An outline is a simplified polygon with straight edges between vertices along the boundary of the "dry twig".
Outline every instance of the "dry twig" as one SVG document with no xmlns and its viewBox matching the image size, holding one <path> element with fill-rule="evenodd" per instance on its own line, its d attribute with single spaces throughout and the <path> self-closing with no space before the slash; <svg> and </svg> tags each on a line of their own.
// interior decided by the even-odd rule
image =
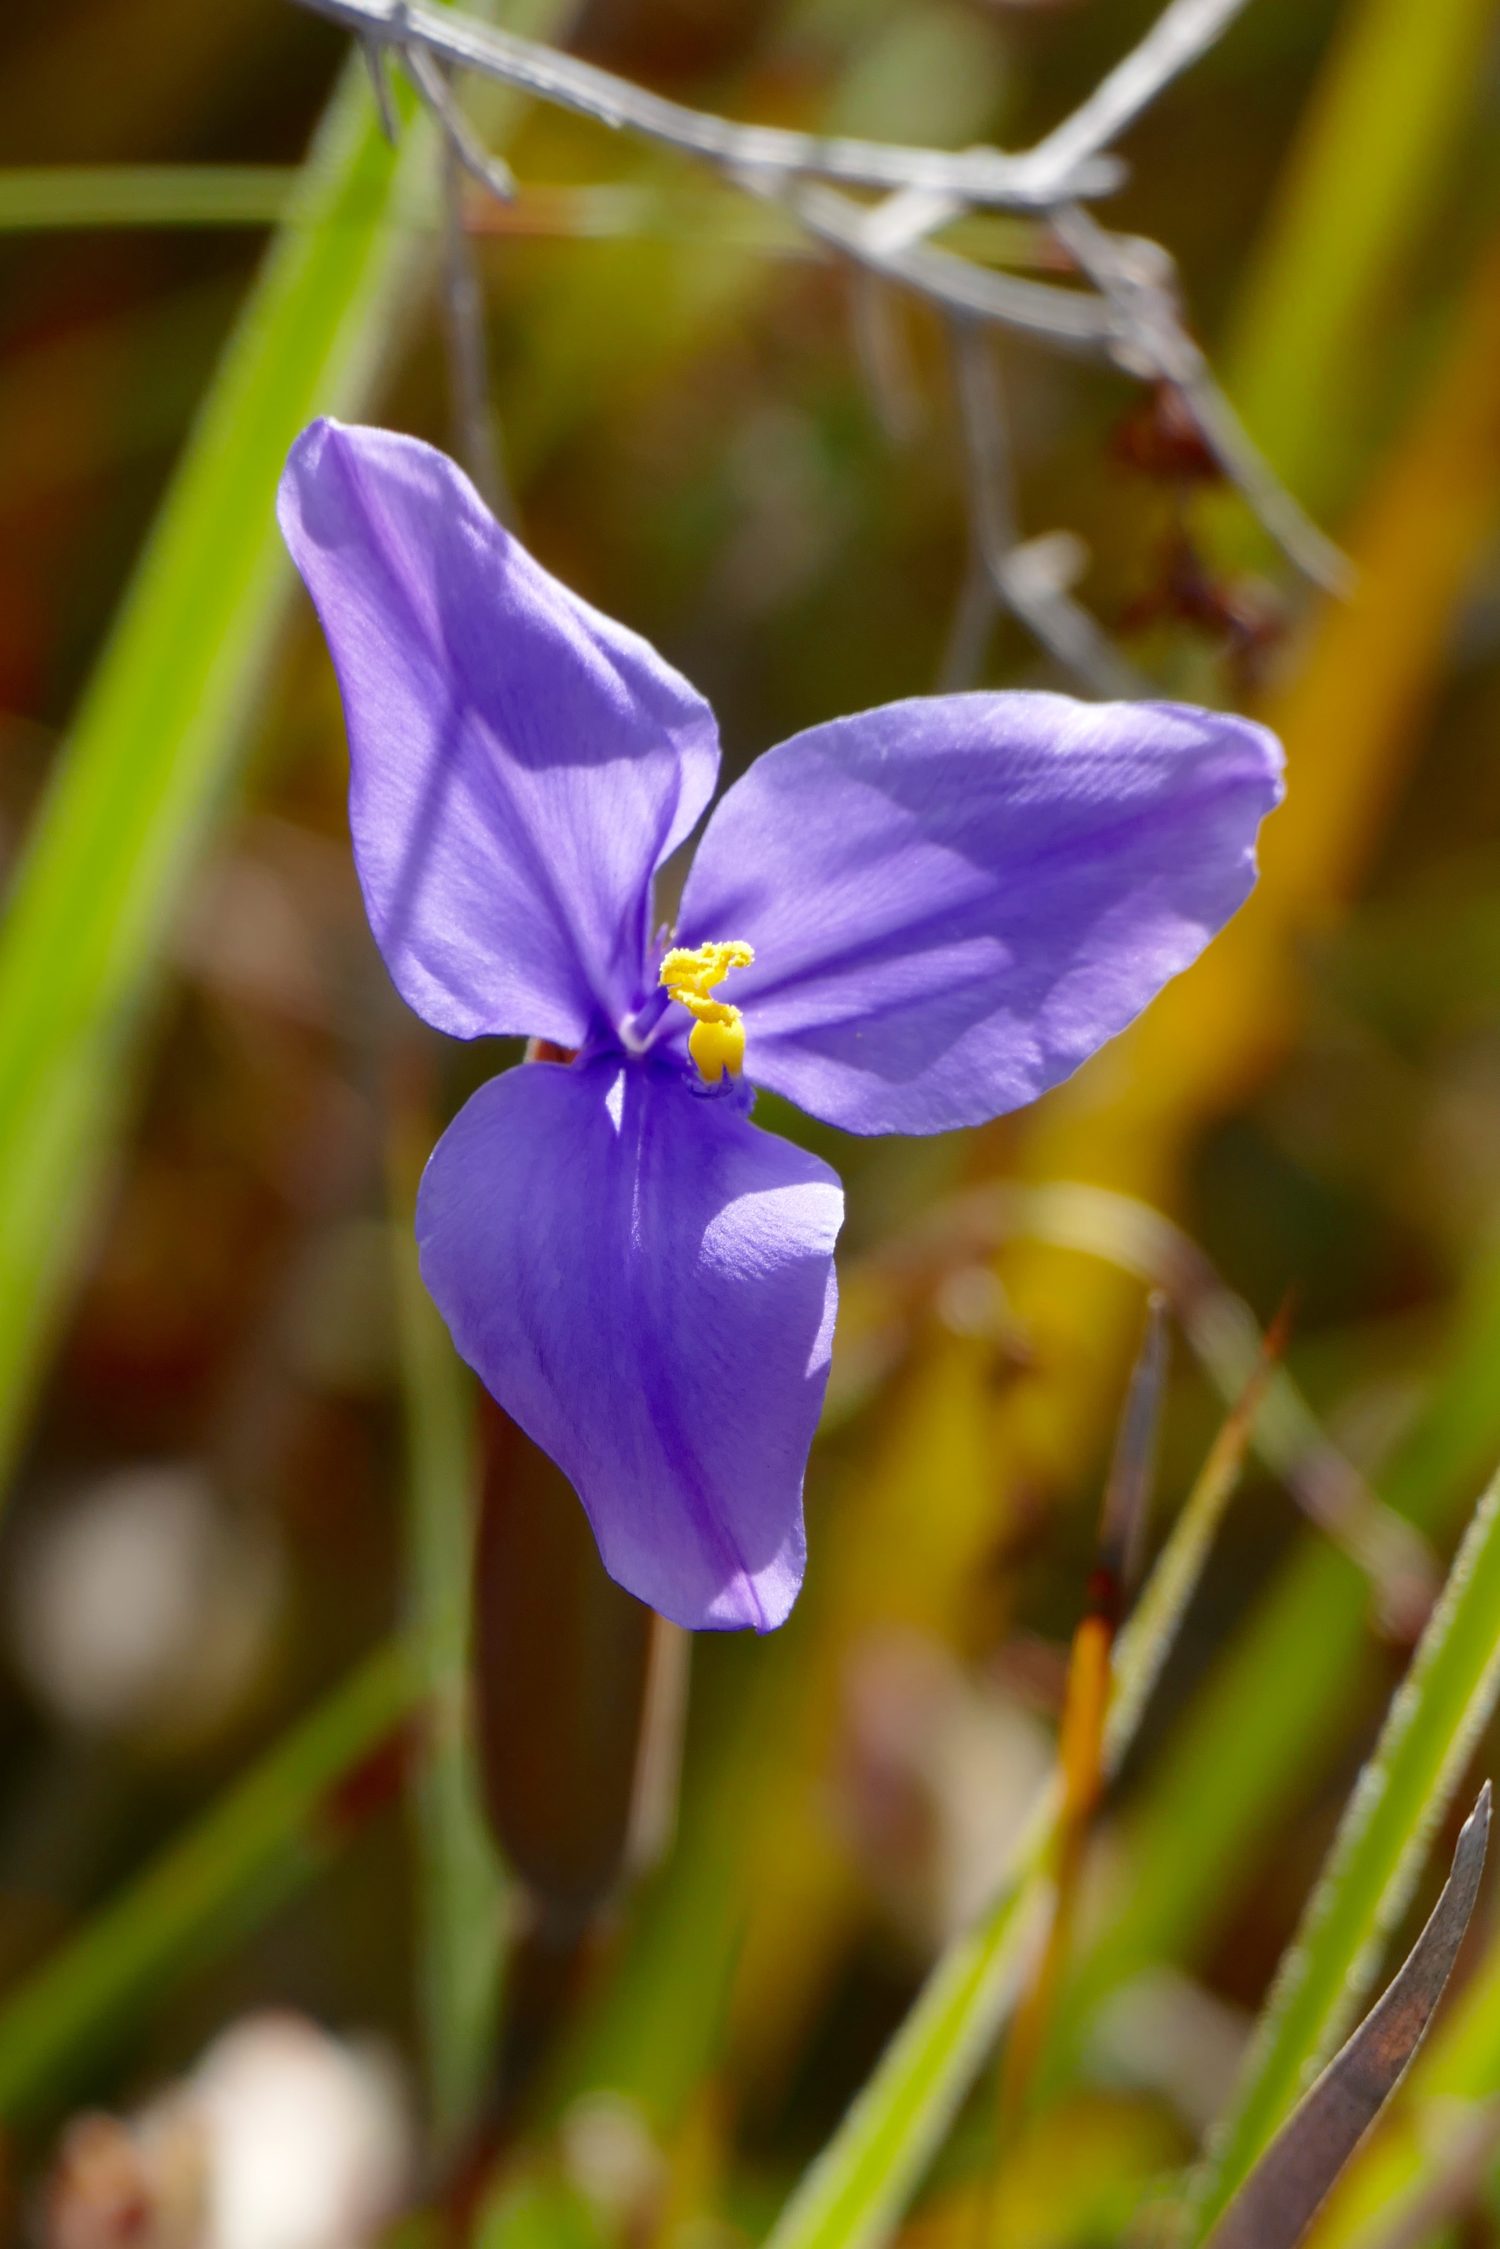
<svg viewBox="0 0 1500 2249">
<path fill-rule="evenodd" d="M 390 45 L 404 57 L 413 51 L 514 87 L 534 96 L 708 162 L 732 177 L 742 174 L 821 178 L 874 187 L 922 187 L 954 193 L 970 204 L 1019 209 L 1045 209 L 1064 196 L 1089 196 L 1110 190 L 1121 177 L 1117 163 L 1093 153 L 1074 164 L 1007 156 L 986 148 L 957 153 L 738 124 L 651 93 L 601 68 L 520 36 L 417 0 L 300 0 L 300 4 L 346 27 L 362 39 Z"/>
<path fill-rule="evenodd" d="M 950 638 L 944 679 L 974 675 L 996 605 L 1011 611 L 1060 665 L 1097 693 L 1138 694 L 1143 686 L 1069 589 L 1077 543 L 1056 535 L 1027 541 L 1016 521 L 1001 400 L 983 329 L 1011 330 L 1062 351 L 1095 355 L 1178 395 L 1221 471 L 1295 566 L 1318 584 L 1338 588 L 1348 579 L 1344 560 L 1279 482 L 1243 429 L 1180 315 L 1171 258 L 1159 245 L 1106 231 L 1085 205 L 1118 184 L 1123 168 L 1111 147 L 1157 96 L 1220 36 L 1248 0 L 1171 0 L 1148 33 L 1080 106 L 1031 150 L 1011 155 L 986 146 L 954 152 L 739 124 L 656 95 L 592 64 L 421 0 L 299 0 L 299 4 L 347 26 L 362 44 L 389 125 L 383 57 L 398 58 L 445 137 L 451 178 L 456 164 L 502 200 L 515 192 L 508 170 L 482 148 L 454 99 L 447 73 L 464 69 L 702 160 L 743 191 L 779 203 L 807 235 L 880 285 L 912 292 L 948 316 L 971 498 L 971 556 Z M 1085 286 L 1046 282 L 989 268 L 932 243 L 929 237 L 970 209 L 985 207 L 1029 212 Z M 460 427 L 477 443 L 485 421 L 475 404 L 477 324 L 451 238 L 448 262 Z M 845 192 L 851 186 L 889 191 L 873 205 Z"/>
</svg>

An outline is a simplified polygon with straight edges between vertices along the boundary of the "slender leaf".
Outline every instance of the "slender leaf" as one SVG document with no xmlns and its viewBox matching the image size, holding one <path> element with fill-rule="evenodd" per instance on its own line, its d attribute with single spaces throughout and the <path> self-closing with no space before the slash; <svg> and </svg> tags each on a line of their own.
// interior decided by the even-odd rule
<svg viewBox="0 0 1500 2249">
<path fill-rule="evenodd" d="M 1197 2192 L 1200 2232 L 1216 2219 L 1284 2118 L 1310 2072 L 1328 2056 L 1373 1978 L 1385 1943 L 1409 1900 L 1428 1836 L 1447 1804 L 1500 1689 L 1500 1484 L 1497 1478 L 1482 1502 L 1344 1820 L 1329 1865 L 1310 1903 L 1269 2003 L 1229 2117 L 1211 2153 Z"/>
<path fill-rule="evenodd" d="M 1208 2249 L 1295 2249 L 1321 2202 L 1407 2069 L 1445 1989 L 1477 1900 L 1490 1827 L 1491 1791 L 1487 1782 L 1459 1838 L 1451 1873 L 1415 1946 L 1380 2000 L 1309 2091 L 1214 2228 Z"/>
<path fill-rule="evenodd" d="M 1418 2224 L 1431 2199 L 1489 2170 L 1500 2131 L 1500 1936 L 1491 1931 L 1487 1945 L 1419 2057 L 1402 2100 L 1409 2127 L 1377 2134 L 1361 2152 L 1328 2209 L 1320 2215 L 1316 2236 L 1319 2249 L 1363 2249 L 1405 2224 Z"/>
</svg>

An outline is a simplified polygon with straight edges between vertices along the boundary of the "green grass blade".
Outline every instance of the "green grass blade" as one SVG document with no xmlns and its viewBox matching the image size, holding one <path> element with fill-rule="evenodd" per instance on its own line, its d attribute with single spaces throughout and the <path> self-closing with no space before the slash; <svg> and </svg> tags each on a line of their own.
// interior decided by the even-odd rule
<svg viewBox="0 0 1500 2249">
<path fill-rule="evenodd" d="M 1020 1945 L 1041 1898 L 1038 1877 L 1049 1860 L 1056 1804 L 1050 1792 L 1024 1833 L 1006 1886 L 981 1923 L 951 1944 L 929 1977 L 914 2007 L 835 2135 L 794 2193 L 767 2243 L 767 2249 L 859 2249 L 887 2238 L 981 2065 L 1013 1994 Z M 1116 1649 L 1114 1690 L 1106 1737 L 1106 1769 L 1115 1771 L 1128 1750 L 1199 1578 L 1240 1466 L 1261 1392 L 1257 1384 L 1231 1415 L 1155 1564 Z"/>
<path fill-rule="evenodd" d="M 272 516 L 276 483 L 291 439 L 315 412 L 356 412 L 373 389 L 393 314 L 424 255 L 424 234 L 407 223 L 428 193 L 432 146 L 426 125 L 409 120 L 398 152 L 384 142 L 361 64 L 352 60 L 326 113 L 297 192 L 232 335 L 35 822 L 0 933 L 0 1479 L 13 1457 L 129 1099 L 133 1050 L 182 885 L 233 774 L 257 675 L 268 653 L 291 575 Z M 544 35 L 566 15 L 564 0 L 528 0 L 512 12 L 516 28 Z"/>
<path fill-rule="evenodd" d="M 1434 1824 L 1442 1817 L 1500 1688 L 1500 1484 L 1497 1478 L 1482 1502 L 1354 1797 L 1262 2020 L 1240 2089 L 1207 2165 L 1197 2202 L 1200 2230 L 1211 2224 L 1290 2110 L 1309 2077 L 1332 2052 L 1377 1972 L 1384 1946 L 1410 1897 Z"/>
<path fill-rule="evenodd" d="M 421 1282 L 410 1212 L 415 1177 L 431 1137 L 416 1124 L 412 1149 L 399 1148 L 393 1170 L 398 1318 L 408 1434 L 408 1574 L 414 1645 L 431 1726 L 416 1793 L 422 2015 L 431 2119 L 439 2147 L 449 2150 L 472 2118 L 490 2055 L 497 2012 L 504 1896 L 499 1866 L 479 1805 L 470 1750 L 467 1685 L 471 1616 L 470 1587 L 478 1465 L 472 1385 Z"/>
<path fill-rule="evenodd" d="M 330 1793 L 401 1725 L 416 1701 L 417 1678 L 405 1644 L 392 1642 L 366 1661 L 332 1696 L 276 1746 L 192 1831 L 172 1845 L 139 1880 L 0 2003 L 0 2118 L 13 2123 L 58 2096 L 123 2014 L 147 2001 L 229 1931 L 243 1927 L 320 1869 L 343 1833 L 338 1819 L 328 1817 Z"/>
<path fill-rule="evenodd" d="M 1050 1820 L 1028 1835 L 1021 1874 L 1016 1875 L 980 1925 L 950 1945 L 929 1977 L 918 2000 L 834 2136 L 802 2181 L 767 2240 L 766 2249 L 858 2249 L 887 2238 L 980 2067 L 1013 1992 L 1021 1941 L 1038 1898 L 1028 1876 L 1039 1862 L 1050 1831 Z"/>
<path fill-rule="evenodd" d="M 129 1049 L 184 879 L 233 769 L 256 676 L 267 654 L 289 576 L 271 512 L 275 485 L 289 441 L 314 411 L 351 408 L 369 392 L 385 329 L 415 245 L 385 223 L 393 196 L 429 155 L 417 130 L 395 155 L 379 135 L 367 86 L 351 71 L 326 112 L 295 209 L 274 243 L 230 341 L 43 802 L 0 931 L 0 1182 L 6 1217 L 0 1236 L 0 1468 L 12 1454 L 128 1095 Z"/>
</svg>

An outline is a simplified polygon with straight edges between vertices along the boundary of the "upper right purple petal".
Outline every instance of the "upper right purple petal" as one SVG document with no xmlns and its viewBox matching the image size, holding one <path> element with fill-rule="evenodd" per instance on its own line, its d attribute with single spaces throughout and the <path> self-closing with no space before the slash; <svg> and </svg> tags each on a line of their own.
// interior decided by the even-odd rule
<svg viewBox="0 0 1500 2249">
<path fill-rule="evenodd" d="M 857 1133 L 926 1133 L 975 1124 L 1036 1099 L 1124 1028 L 1242 905 L 1254 882 L 1256 829 L 1281 796 L 1282 750 L 1269 731 L 1239 718 L 1170 703 L 1089 704 L 1041 693 L 981 693 L 906 701 L 811 729 L 764 754 L 722 799 L 707 827 L 684 893 L 678 940 L 748 939 L 756 964 L 737 974 L 734 999 L 745 1010 L 748 1076 L 830 1123 Z"/>
</svg>

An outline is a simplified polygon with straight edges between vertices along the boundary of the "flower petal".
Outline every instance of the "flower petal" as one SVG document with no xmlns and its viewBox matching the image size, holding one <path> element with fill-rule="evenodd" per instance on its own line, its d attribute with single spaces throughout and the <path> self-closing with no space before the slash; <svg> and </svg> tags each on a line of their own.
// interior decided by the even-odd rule
<svg viewBox="0 0 1500 2249">
<path fill-rule="evenodd" d="M 466 1105 L 435 1150 L 423 1180 L 416 1214 L 422 1274 L 461 1351 L 499 1401 L 571 1479 L 590 1517 L 607 1570 L 625 1587 L 683 1626 L 772 1628 L 786 1617 L 804 1571 L 801 1482 L 825 1387 L 836 1298 L 832 1253 L 843 1209 L 840 1183 L 820 1161 L 752 1125 L 727 1102 L 696 1096 L 677 1069 L 604 1060 L 569 1067 L 528 1063 L 486 1084 Z"/>
<path fill-rule="evenodd" d="M 1237 910 L 1254 882 L 1257 823 L 1280 799 L 1281 751 L 1270 733 L 1243 720 L 1170 704 L 1089 705 L 1049 694 L 990 693 L 908 701 L 815 728 L 766 753 L 725 795 L 710 820 L 687 883 L 678 931 L 681 944 L 736 937 L 755 945 L 756 965 L 735 975 L 733 998 L 745 1011 L 748 1076 L 849 1131 L 925 1133 L 974 1124 L 1033 1100 L 1120 1031 Z"/>
<path fill-rule="evenodd" d="M 600 1016 L 614 1023 L 640 1001 L 652 871 L 691 830 L 713 790 L 719 752 L 710 707 L 644 641 L 573 596 L 496 523 L 467 479 L 442 453 L 406 436 L 318 421 L 297 439 L 282 480 L 278 509 L 285 538 L 317 608 L 340 681 L 351 752 L 350 815 L 357 864 L 372 927 L 394 981 L 415 1011 L 450 1034 L 529 1033 L 577 1047 Z"/>
</svg>

